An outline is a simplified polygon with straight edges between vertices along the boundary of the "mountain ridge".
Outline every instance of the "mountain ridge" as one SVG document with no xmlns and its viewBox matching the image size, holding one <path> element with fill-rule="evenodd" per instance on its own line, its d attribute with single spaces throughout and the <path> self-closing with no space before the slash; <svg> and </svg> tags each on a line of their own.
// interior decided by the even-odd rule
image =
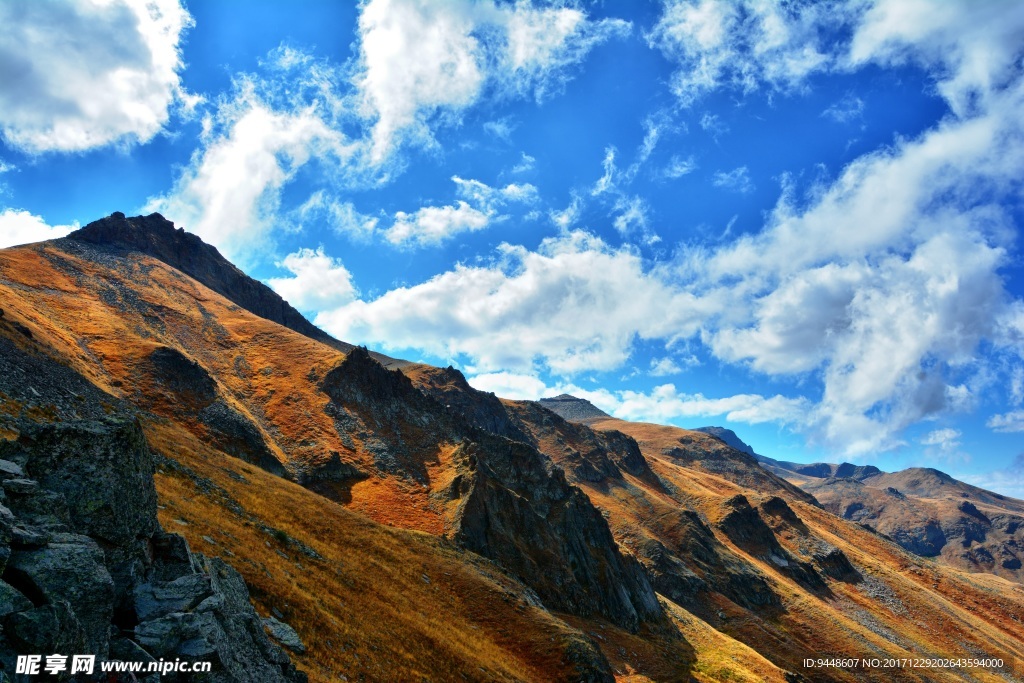
<svg viewBox="0 0 1024 683">
<path fill-rule="evenodd" d="M 252 313 L 167 263 L 136 249 L 62 240 L 0 251 L 0 343 L 52 357 L 136 410 L 160 465 L 156 478 L 161 522 L 242 571 L 261 614 L 283 614 L 308 648 L 294 657 L 314 681 L 347 677 L 449 680 L 684 681 L 822 679 L 800 663 L 823 651 L 854 657 L 943 655 L 964 650 L 1022 656 L 1024 645 L 1014 627 L 1021 603 L 1010 583 L 922 561 L 883 536 L 818 508 L 814 497 L 758 465 L 754 458 L 707 434 L 589 414 L 586 424 L 566 420 L 540 402 L 511 401 L 472 389 L 458 370 L 410 363 L 389 371 L 363 349 L 338 350 Z M 0 437 L 16 439 L 24 424 L 65 421 L 75 407 L 56 380 L 26 372 L 10 378 L 12 390 L 0 396 Z M 912 673 L 833 670 L 827 680 L 915 680 Z M 632 619 L 619 590 L 641 618 Z M 951 673 L 936 672 L 934 680 L 955 680 Z"/>
</svg>

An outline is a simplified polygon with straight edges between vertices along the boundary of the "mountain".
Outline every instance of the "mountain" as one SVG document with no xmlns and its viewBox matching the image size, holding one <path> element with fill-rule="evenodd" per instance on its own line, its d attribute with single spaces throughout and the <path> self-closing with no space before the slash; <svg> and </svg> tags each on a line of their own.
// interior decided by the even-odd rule
<svg viewBox="0 0 1024 683">
<path fill-rule="evenodd" d="M 967 484 L 933 468 L 910 468 L 890 474 L 870 465 L 823 463 L 803 464 L 776 460 L 757 454 L 732 431 L 719 427 L 704 427 L 697 430 L 714 435 L 728 445 L 753 455 L 763 467 L 810 493 L 830 512 L 883 533 L 911 552 L 924 557 L 936 557 L 951 566 L 974 572 L 990 573 L 1024 583 L 1024 502 Z"/>
<path fill-rule="evenodd" d="M 0 444 L 26 444 L 37 433 L 120 416 L 138 425 L 135 443 L 152 455 L 157 524 L 209 558 L 189 577 L 237 570 L 267 635 L 288 649 L 290 662 L 314 681 L 357 680 L 518 681 L 923 680 L 914 670 L 820 670 L 803 667 L 808 657 L 937 657 L 969 652 L 1019 662 L 1024 654 L 1018 621 L 1024 614 L 1019 583 L 963 572 L 909 553 L 885 536 L 830 513 L 811 495 L 712 435 L 670 427 L 617 420 L 570 396 L 547 402 L 512 401 L 472 389 L 458 370 L 397 361 L 304 330 L 265 291 L 213 251 L 156 216 L 129 218 L 116 214 L 64 239 L 0 251 Z M 146 649 L 149 608 L 121 601 L 111 618 L 120 638 Z M 37 609 L 64 603 L 94 615 L 84 590 L 41 594 L 4 576 Z M 7 623 L 29 607 L 19 602 L 3 623 L 0 658 L 27 645 L 7 639 Z M 62 459 L 48 476 L 86 482 Z M 101 618 L 82 630 L 102 652 Z M 141 562 L 137 594 L 148 595 L 149 567 Z M 927 680 L 961 680 L 958 671 L 935 669 Z M 224 662 L 247 651 L 241 643 L 225 646 Z M 74 441 L 55 440 L 45 449 L 71 451 Z"/>
</svg>

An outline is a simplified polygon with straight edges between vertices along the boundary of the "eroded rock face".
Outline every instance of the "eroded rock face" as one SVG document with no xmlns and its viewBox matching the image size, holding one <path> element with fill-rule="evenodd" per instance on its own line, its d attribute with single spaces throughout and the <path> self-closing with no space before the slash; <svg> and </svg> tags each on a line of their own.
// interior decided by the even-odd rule
<svg viewBox="0 0 1024 683">
<path fill-rule="evenodd" d="M 532 448 L 512 441 L 487 438 L 478 443 L 464 443 L 452 456 L 459 474 L 448 497 L 460 500 L 455 517 L 453 537 L 465 547 L 491 558 L 532 587 L 548 607 L 582 615 L 601 614 L 625 628 L 636 629 L 641 622 L 656 620 L 662 610 L 643 570 L 636 560 L 619 552 L 607 524 L 582 491 L 565 483 L 564 474 Z"/>
<path fill-rule="evenodd" d="M 634 559 L 621 553 L 603 517 L 582 491 L 567 482 L 564 472 L 532 445 L 488 432 L 418 388 L 401 372 L 386 370 L 363 349 L 355 349 L 323 378 L 322 388 L 332 400 L 327 409 L 340 431 L 359 438 L 374 457 L 376 468 L 383 474 L 402 476 L 423 485 L 430 483 L 425 463 L 435 458 L 440 444 L 459 444 L 451 457 L 456 474 L 446 489 L 433 492 L 441 504 L 458 501 L 446 522 L 446 533 L 463 546 L 493 560 L 537 592 L 546 606 L 584 616 L 599 615 L 633 630 L 642 622 L 660 619 L 663 613 L 644 571 Z M 484 413 L 501 418 L 483 403 L 480 411 L 469 411 L 478 418 Z M 439 379 L 445 384 L 458 381 L 450 376 Z"/>
<path fill-rule="evenodd" d="M 17 654 L 94 654 L 101 660 L 151 661 L 155 658 L 212 661 L 211 681 L 304 681 L 306 676 L 295 670 L 286 654 L 268 640 L 240 575 L 222 561 L 191 554 L 183 537 L 163 533 L 157 520 L 152 456 L 135 419 L 112 418 L 38 425 L 24 424 L 17 442 L 0 442 L 0 477 L 5 485 L 0 514 L 0 557 L 4 558 L 0 597 L 0 666 L 13 673 Z M 171 673 L 160 680 L 176 681 Z"/>
</svg>

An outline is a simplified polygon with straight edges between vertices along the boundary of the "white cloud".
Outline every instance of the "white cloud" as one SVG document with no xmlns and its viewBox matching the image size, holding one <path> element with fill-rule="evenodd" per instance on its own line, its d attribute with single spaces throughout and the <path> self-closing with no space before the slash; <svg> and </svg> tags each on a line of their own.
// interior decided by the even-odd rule
<svg viewBox="0 0 1024 683">
<path fill-rule="evenodd" d="M 831 105 L 822 112 L 822 116 L 833 120 L 839 123 L 847 123 L 854 120 L 862 118 L 865 104 L 862 99 L 851 93 L 847 93 L 844 97 Z"/>
<path fill-rule="evenodd" d="M 362 150 L 358 142 L 350 141 L 341 131 L 336 117 L 343 114 L 344 106 L 336 94 L 335 74 L 303 53 L 281 47 L 263 65 L 265 73 L 259 78 L 243 74 L 236 81 L 233 96 L 222 100 L 214 113 L 203 118 L 202 144 L 167 195 L 150 198 L 144 210 L 158 212 L 225 252 L 230 259 L 243 262 L 272 251 L 274 231 L 289 228 L 280 208 L 282 190 L 307 163 L 321 161 L 322 177 L 335 180 L 358 172 L 353 160 Z M 325 195 L 304 207 L 308 213 L 331 208 Z M 299 207 L 295 215 L 302 220 L 303 207 Z"/>
<path fill-rule="evenodd" d="M 698 167 L 694 157 L 691 154 L 688 158 L 683 158 L 678 155 L 673 155 L 668 164 L 663 170 L 661 174 L 666 178 L 671 179 L 677 179 L 694 171 Z"/>
<path fill-rule="evenodd" d="M 471 232 L 485 229 L 491 221 L 491 215 L 470 206 L 466 201 L 459 200 L 453 205 L 438 207 L 423 207 L 411 214 L 399 211 L 395 215 L 395 223 L 384 232 L 385 239 L 393 245 L 409 245 L 413 244 L 422 246 L 438 244 L 462 232 Z"/>
<path fill-rule="evenodd" d="M 607 397 L 591 398 L 592 402 L 622 419 L 655 422 L 672 422 L 687 418 L 725 416 L 729 421 L 753 424 L 769 422 L 784 424 L 798 424 L 805 420 L 809 405 L 803 398 L 792 399 L 779 395 L 768 397 L 755 394 L 743 394 L 720 398 L 708 398 L 701 394 L 680 393 L 672 383 L 656 387 L 650 392 L 621 391 Z"/>
<path fill-rule="evenodd" d="M 353 300 L 357 294 L 349 273 L 340 260 L 326 255 L 321 247 L 316 250 L 302 249 L 287 256 L 277 265 L 293 274 L 289 277 L 268 279 L 266 283 L 287 301 L 301 311 L 315 311 L 346 304 Z"/>
<path fill-rule="evenodd" d="M 746 166 L 742 166 L 729 171 L 718 171 L 712 177 L 712 182 L 714 186 L 743 194 L 751 192 L 755 189 L 754 183 L 750 177 L 749 170 Z"/>
<path fill-rule="evenodd" d="M 566 393 L 589 401 L 599 408 L 620 419 L 661 423 L 673 423 L 694 418 L 709 418 L 723 416 L 730 421 L 752 424 L 771 422 L 782 424 L 798 425 L 807 411 L 807 401 L 803 399 L 792 399 L 781 396 L 766 397 L 755 394 L 744 394 L 718 398 L 708 398 L 701 394 L 680 393 L 672 383 L 655 387 L 649 392 L 597 390 L 588 390 L 575 384 L 561 382 L 550 386 L 533 374 L 502 371 L 471 376 L 467 381 L 477 389 L 493 392 L 501 397 L 517 400 L 534 400 Z"/>
<path fill-rule="evenodd" d="M 294 212 L 301 224 L 310 220 L 324 220 L 336 233 L 347 236 L 357 241 L 366 242 L 375 234 L 380 218 L 360 213 L 351 202 L 342 201 L 323 190 L 317 190 Z"/>
<path fill-rule="evenodd" d="M 554 211 L 549 212 L 549 218 L 560 230 L 567 231 L 574 226 L 580 218 L 583 207 L 583 200 L 579 195 L 574 192 L 570 203 L 566 208 L 561 211 Z"/>
<path fill-rule="evenodd" d="M 962 435 L 960 431 L 950 428 L 944 428 L 942 429 L 934 430 L 925 435 L 920 441 L 923 445 L 936 446 L 945 451 L 954 450 L 960 445 L 959 438 Z"/>
<path fill-rule="evenodd" d="M 758 0 L 666 0 L 664 12 L 648 38 L 650 43 L 679 65 L 672 79 L 672 89 L 684 106 L 688 106 L 707 93 L 720 87 L 728 87 L 750 92 L 765 84 L 774 89 L 787 90 L 799 87 L 808 75 L 828 67 L 832 59 L 823 49 L 820 27 L 840 23 L 846 19 L 842 6 L 837 3 L 781 3 Z"/>
<path fill-rule="evenodd" d="M 0 248 L 4 248 L 24 244 L 59 238 L 79 228 L 78 222 L 72 225 L 62 225 L 52 226 L 48 224 L 39 216 L 34 215 L 27 211 L 7 208 L 0 213 Z"/>
<path fill-rule="evenodd" d="M 506 142 L 510 141 L 512 132 L 515 130 L 516 126 L 508 116 L 504 118 L 484 123 L 483 127 L 485 131 L 497 138 Z"/>
<path fill-rule="evenodd" d="M 500 397 L 515 400 L 536 400 L 540 398 L 555 395 L 544 382 L 535 376 L 503 371 L 502 372 L 486 373 L 471 376 L 467 380 L 470 385 L 479 390 L 493 393 Z"/>
<path fill-rule="evenodd" d="M 666 376 L 680 373 L 684 370 L 670 357 L 664 357 L 659 359 L 653 357 L 650 364 L 650 376 Z"/>
<path fill-rule="evenodd" d="M 463 198 L 474 203 L 479 207 L 487 211 L 494 211 L 510 203 L 531 204 L 537 201 L 539 197 L 537 188 L 529 183 L 510 183 L 502 188 L 494 188 L 480 181 L 471 179 L 464 179 L 458 176 L 453 176 L 452 180 L 456 185 L 458 194 Z"/>
<path fill-rule="evenodd" d="M 194 156 L 192 164 L 178 180 L 171 194 L 151 200 L 147 205 L 147 210 L 159 211 L 175 222 L 226 252 L 230 257 L 242 259 L 267 245 L 279 204 L 281 189 L 313 155 L 343 145 L 340 136 L 315 113 L 310 111 L 294 113 L 275 111 L 260 101 L 251 101 L 228 125 L 227 131 L 211 140 L 203 150 Z"/>
<path fill-rule="evenodd" d="M 647 271 L 638 255 L 627 249 L 613 249 L 596 237 L 577 231 L 561 237 L 546 239 L 536 253 L 518 246 L 501 245 L 497 262 L 487 266 L 461 266 L 416 286 L 393 290 L 370 302 L 357 301 L 332 311 L 323 311 L 315 322 L 340 338 L 397 349 L 417 348 L 441 357 L 466 357 L 472 372 L 524 371 L 540 364 L 562 374 L 617 367 L 629 356 L 634 339 L 694 334 L 698 315 L 691 297 L 663 283 L 657 275 Z"/>
<path fill-rule="evenodd" d="M 1001 414 L 994 415 L 987 420 L 986 426 L 998 432 L 1024 432 L 1024 411 L 1017 410 Z"/>
<path fill-rule="evenodd" d="M 958 117 L 965 117 L 991 108 L 1000 90 L 1020 77 L 1019 67 L 1021 31 L 1024 26 L 1024 7 L 1018 3 L 979 3 L 968 0 L 947 0 L 939 3 L 901 0 L 877 0 L 870 5 L 855 31 L 847 60 L 850 68 L 873 62 L 888 66 L 916 62 L 935 73 L 939 82 L 938 89 Z"/>
<path fill-rule="evenodd" d="M 511 170 L 511 173 L 516 174 L 520 174 L 528 172 L 534 169 L 536 164 L 536 159 L 532 156 L 522 153 L 520 162 L 515 165 Z"/>
<path fill-rule="evenodd" d="M 193 24 L 190 16 L 177 0 L 81 0 L 60 2 L 0 2 L 0 73 L 0 129 L 7 143 L 30 153 L 79 151 L 119 142 L 147 142 L 164 127 L 176 103 L 188 108 L 198 101 L 182 89 L 179 74 L 183 65 L 178 47 L 184 31 Z"/>
<path fill-rule="evenodd" d="M 491 88 L 500 96 L 521 96 L 533 94 L 540 98 L 568 79 L 568 68 L 580 62 L 595 45 L 628 31 L 629 25 L 617 20 L 589 21 L 583 12 L 573 7 L 533 8 L 529 3 L 499 4 L 491 0 L 476 2 L 466 0 L 438 3 L 425 0 L 371 0 L 363 5 L 359 20 L 361 69 L 355 81 L 362 95 L 364 115 L 374 119 L 372 160 L 382 162 L 403 138 L 425 146 L 432 144 L 432 123 L 457 120 L 462 110 L 474 104 L 486 89 Z"/>
<path fill-rule="evenodd" d="M 390 244 L 405 246 L 425 246 L 439 244 L 460 233 L 483 230 L 493 222 L 506 220 L 509 216 L 500 214 L 500 210 L 510 204 L 532 204 L 538 200 L 537 188 L 528 183 L 521 184 L 511 183 L 502 188 L 492 187 L 480 181 L 452 176 L 458 194 L 461 198 L 451 205 L 422 207 L 413 213 L 396 212 L 394 223 L 382 233 Z"/>
</svg>

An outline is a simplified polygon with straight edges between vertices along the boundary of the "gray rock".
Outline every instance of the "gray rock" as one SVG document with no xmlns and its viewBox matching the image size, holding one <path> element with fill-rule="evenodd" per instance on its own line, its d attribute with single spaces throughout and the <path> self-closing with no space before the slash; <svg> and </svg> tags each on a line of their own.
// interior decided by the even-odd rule
<svg viewBox="0 0 1024 683">
<path fill-rule="evenodd" d="M 0 478 L 5 479 L 21 478 L 24 477 L 24 471 L 18 464 L 8 460 L 0 459 Z"/>
<path fill-rule="evenodd" d="M 4 581 L 0 581 L 0 618 L 14 612 L 18 612 L 30 609 L 33 607 L 32 603 L 23 595 L 13 587 Z"/>
<path fill-rule="evenodd" d="M 172 581 L 141 584 L 135 588 L 135 610 L 139 621 L 145 621 L 168 615 L 174 612 L 183 612 L 192 610 L 212 594 L 209 576 L 197 573 L 183 576 Z"/>
<path fill-rule="evenodd" d="M 152 536 L 156 530 L 156 495 L 152 480 L 154 470 L 152 457 L 141 429 L 135 420 L 107 419 L 100 421 L 82 421 L 31 426 L 21 433 L 18 443 L 31 451 L 28 469 L 45 489 L 63 494 L 69 507 L 71 522 L 82 532 L 116 545 L 127 545 L 137 538 Z"/>
<path fill-rule="evenodd" d="M 86 536 L 70 534 L 56 534 L 46 547 L 30 550 L 19 550 L 12 552 L 5 575 L 19 586 L 28 586 L 49 604 L 64 602 L 72 606 L 73 611 L 85 632 L 86 652 L 106 653 L 108 645 L 108 628 L 113 615 L 114 584 L 103 562 L 103 554 L 96 542 Z"/>
<path fill-rule="evenodd" d="M 20 652 L 37 654 L 46 653 L 80 653 L 89 652 L 85 630 L 67 602 L 61 601 L 55 603 L 11 614 L 4 620 L 4 634 Z"/>
<path fill-rule="evenodd" d="M 300 654 L 305 652 L 306 648 L 295 630 L 289 625 L 273 617 L 263 618 L 262 623 L 269 633 L 272 638 L 285 647 Z"/>
<path fill-rule="evenodd" d="M 216 643 L 225 639 L 223 631 L 214 614 L 173 613 L 162 617 L 141 623 L 134 629 L 135 639 L 139 645 L 153 656 L 167 659 L 186 654 L 183 650 L 187 648 L 189 657 L 206 659 L 216 651 Z"/>
<path fill-rule="evenodd" d="M 11 545 L 15 548 L 27 549 L 44 547 L 50 541 L 50 533 L 44 530 L 29 527 L 27 528 L 16 526 L 11 529 Z"/>
</svg>

